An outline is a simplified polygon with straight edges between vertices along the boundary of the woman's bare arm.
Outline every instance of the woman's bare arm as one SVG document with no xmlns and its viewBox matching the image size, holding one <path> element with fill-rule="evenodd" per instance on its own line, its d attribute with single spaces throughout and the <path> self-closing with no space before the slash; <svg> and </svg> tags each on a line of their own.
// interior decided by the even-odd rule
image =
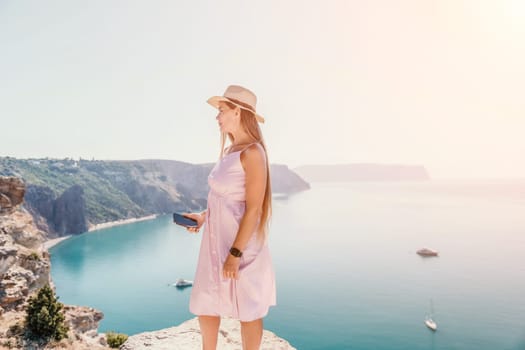
<svg viewBox="0 0 525 350">
<path fill-rule="evenodd" d="M 232 246 L 242 251 L 244 250 L 256 227 L 258 219 L 262 211 L 262 207 L 265 193 L 267 180 L 266 159 L 263 148 L 257 145 L 253 145 L 241 153 L 241 163 L 244 169 L 245 173 L 246 206 L 244 214 L 240 222 L 237 234 Z"/>
<path fill-rule="evenodd" d="M 256 227 L 258 218 L 262 210 L 262 206 L 266 187 L 266 180 L 267 176 L 265 155 L 264 150 L 256 146 L 251 146 L 241 153 L 241 163 L 244 169 L 245 173 L 246 208 L 243 216 L 240 222 L 236 237 L 231 247 L 239 249 L 242 253 L 247 245 Z M 240 258 L 236 257 L 229 253 L 224 263 L 222 274 L 224 278 L 239 279 Z"/>
</svg>

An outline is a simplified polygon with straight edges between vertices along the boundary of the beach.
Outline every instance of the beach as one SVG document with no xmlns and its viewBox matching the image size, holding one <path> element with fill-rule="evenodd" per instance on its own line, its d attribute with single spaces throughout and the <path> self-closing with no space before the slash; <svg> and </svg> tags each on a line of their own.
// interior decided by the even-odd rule
<svg viewBox="0 0 525 350">
<path fill-rule="evenodd" d="M 136 218 L 123 219 L 109 222 L 92 225 L 89 228 L 87 232 L 92 232 L 98 230 L 120 225 L 128 224 L 146 220 L 151 220 L 156 218 L 157 216 L 156 214 L 152 214 L 147 216 Z M 60 237 L 51 239 L 46 241 L 42 243 L 42 250 L 48 250 L 52 247 L 61 242 L 73 236 L 74 235 L 67 235 Z"/>
<path fill-rule="evenodd" d="M 132 218 L 119 220 L 110 222 L 102 223 L 90 226 L 88 230 L 88 232 L 90 232 L 102 229 L 120 225 L 138 222 L 141 221 L 154 219 L 158 216 L 155 214 L 138 218 Z"/>
<path fill-rule="evenodd" d="M 62 241 L 67 239 L 71 237 L 73 235 L 67 235 L 60 237 L 51 239 L 46 241 L 42 243 L 42 250 L 49 250 L 49 249 Z"/>
</svg>

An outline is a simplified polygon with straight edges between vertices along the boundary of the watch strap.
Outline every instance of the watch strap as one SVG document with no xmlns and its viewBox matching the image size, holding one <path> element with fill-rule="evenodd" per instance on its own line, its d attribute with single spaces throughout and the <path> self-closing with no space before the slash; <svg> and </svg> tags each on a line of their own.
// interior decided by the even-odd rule
<svg viewBox="0 0 525 350">
<path fill-rule="evenodd" d="M 241 257 L 243 253 L 238 249 L 234 247 L 231 247 L 229 251 L 231 255 L 232 255 L 236 257 Z"/>
</svg>

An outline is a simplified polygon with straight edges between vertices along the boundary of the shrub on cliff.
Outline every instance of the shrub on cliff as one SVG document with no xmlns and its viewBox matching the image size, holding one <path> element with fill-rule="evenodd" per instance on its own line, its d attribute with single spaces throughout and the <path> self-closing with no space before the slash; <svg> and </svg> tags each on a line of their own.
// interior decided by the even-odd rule
<svg viewBox="0 0 525 350">
<path fill-rule="evenodd" d="M 128 336 L 124 334 L 120 333 L 111 332 L 107 332 L 106 334 L 106 338 L 108 345 L 112 348 L 120 348 L 121 345 L 127 340 Z"/>
<path fill-rule="evenodd" d="M 28 256 L 28 260 L 39 261 L 40 259 L 40 258 L 39 254 L 35 252 L 31 252 Z"/>
<path fill-rule="evenodd" d="M 58 301 L 58 297 L 55 297 L 54 292 L 48 283 L 38 291 L 37 295 L 29 298 L 28 302 L 28 306 L 26 310 L 26 326 L 29 338 L 46 340 L 60 340 L 66 337 L 69 329 L 65 324 L 65 317 L 62 310 L 64 305 Z"/>
</svg>

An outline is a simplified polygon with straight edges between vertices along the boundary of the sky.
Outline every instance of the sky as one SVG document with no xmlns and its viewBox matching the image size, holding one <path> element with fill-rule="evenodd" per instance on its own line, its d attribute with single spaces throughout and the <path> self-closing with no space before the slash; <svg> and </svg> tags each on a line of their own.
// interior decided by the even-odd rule
<svg viewBox="0 0 525 350">
<path fill-rule="evenodd" d="M 487 0 L 279 1 L 275 0 L 189 1 L 76 1 L 0 0 L 0 155 L 19 158 L 150 159 L 171 159 L 193 163 L 216 162 L 219 153 L 220 139 L 215 110 L 205 102 L 212 95 L 222 95 L 229 84 L 243 85 L 258 94 L 257 111 L 267 119 L 262 126 L 270 162 L 288 165 L 366 163 L 424 165 L 432 178 L 525 178 L 525 2 L 520 0 Z"/>
</svg>

